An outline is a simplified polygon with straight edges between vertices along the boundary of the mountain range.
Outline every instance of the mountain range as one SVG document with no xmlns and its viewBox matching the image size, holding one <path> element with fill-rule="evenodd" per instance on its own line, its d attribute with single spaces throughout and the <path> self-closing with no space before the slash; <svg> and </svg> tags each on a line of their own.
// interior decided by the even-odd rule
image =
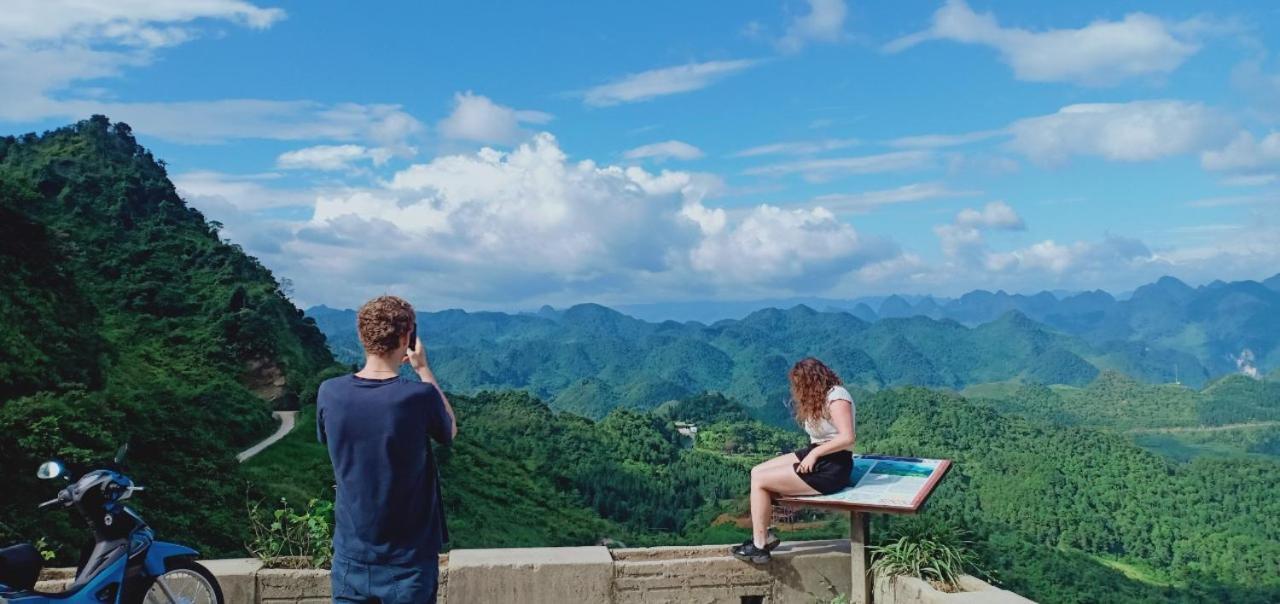
<svg viewBox="0 0 1280 604">
<path fill-rule="evenodd" d="M 971 327 L 995 320 L 1013 310 L 1057 330 L 1080 337 L 1094 345 L 1117 346 L 1136 343 L 1181 351 L 1193 355 L 1214 376 L 1238 370 L 1267 372 L 1280 370 L 1280 273 L 1259 281 L 1212 282 L 1195 288 L 1168 275 L 1128 293 L 1116 295 L 1100 290 L 1080 292 L 1044 291 L 1029 295 L 977 289 L 955 298 L 913 295 L 892 295 L 845 300 L 826 298 L 717 302 L 682 302 L 622 305 L 616 309 L 653 322 L 667 320 L 713 322 L 729 318 L 740 318 L 763 307 L 788 308 L 799 304 L 830 312 L 847 312 L 870 323 L 883 318 L 925 317 L 952 320 Z"/>
<path fill-rule="evenodd" d="M 1049 327 L 1016 310 L 1008 310 L 993 321 L 970 327 L 953 320 L 915 316 L 867 321 L 845 312 L 820 312 L 805 306 L 757 311 L 740 320 L 722 320 L 711 324 L 643 321 L 599 305 L 581 304 L 561 311 L 545 308 L 536 314 L 474 313 L 457 310 L 419 313 L 419 323 L 439 376 L 460 392 L 510 388 L 525 389 L 550 402 L 553 408 L 599 418 L 615 407 L 645 409 L 705 391 L 719 391 L 739 401 L 761 417 L 777 422 L 786 417 L 786 373 L 792 362 L 810 354 L 825 360 L 852 386 L 867 391 L 906 385 L 959 389 L 972 384 L 1013 380 L 1044 384 L 1085 385 L 1105 370 L 1114 370 L 1151 383 L 1176 382 L 1199 387 L 1215 376 L 1191 353 L 1133 340 L 1094 342 Z M 364 359 L 355 331 L 355 312 L 318 306 L 308 310 L 339 360 L 353 364 Z"/>
</svg>

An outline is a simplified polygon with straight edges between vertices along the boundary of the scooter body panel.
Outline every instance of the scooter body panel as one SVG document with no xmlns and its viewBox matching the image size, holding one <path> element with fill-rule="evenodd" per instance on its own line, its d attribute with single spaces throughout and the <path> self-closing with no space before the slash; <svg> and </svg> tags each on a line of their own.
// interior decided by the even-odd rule
<svg viewBox="0 0 1280 604">
<path fill-rule="evenodd" d="M 198 551 L 185 546 L 167 542 L 155 541 L 150 546 L 145 559 L 144 567 L 147 574 L 154 577 L 159 577 L 168 570 L 165 561 L 175 557 L 198 557 Z"/>
<path fill-rule="evenodd" d="M 6 587 L 0 585 L 0 604 L 41 604 L 52 603 L 77 604 L 100 604 L 105 601 L 119 604 L 122 593 L 125 570 L 128 561 L 127 556 L 122 555 L 84 584 L 73 590 L 59 593 L 47 593 L 31 591 L 7 591 Z M 114 595 L 105 600 L 99 598 L 99 594 L 108 589 L 114 589 Z"/>
</svg>

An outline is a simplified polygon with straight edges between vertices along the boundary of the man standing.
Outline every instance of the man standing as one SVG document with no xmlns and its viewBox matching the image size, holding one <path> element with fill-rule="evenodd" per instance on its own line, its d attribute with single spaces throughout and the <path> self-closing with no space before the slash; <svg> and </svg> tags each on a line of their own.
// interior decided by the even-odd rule
<svg viewBox="0 0 1280 604">
<path fill-rule="evenodd" d="M 439 551 L 448 538 L 435 461 L 428 437 L 448 446 L 458 431 L 454 412 L 431 371 L 421 339 L 416 336 L 416 319 L 412 306 L 400 297 L 382 296 L 365 303 L 357 313 L 357 329 L 367 360 L 359 372 L 330 379 L 320 385 L 317 401 L 318 440 L 327 445 L 336 480 L 334 551 L 331 577 L 334 602 L 386 604 L 436 602 Z M 422 383 L 399 378 L 399 367 L 408 361 Z"/>
</svg>

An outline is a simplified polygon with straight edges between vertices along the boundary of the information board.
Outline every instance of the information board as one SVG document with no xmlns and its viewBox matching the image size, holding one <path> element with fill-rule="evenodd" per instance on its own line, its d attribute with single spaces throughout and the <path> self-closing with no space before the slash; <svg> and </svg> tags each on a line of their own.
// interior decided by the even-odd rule
<svg viewBox="0 0 1280 604">
<path fill-rule="evenodd" d="M 896 513 L 914 513 L 924 504 L 933 489 L 950 467 L 950 460 L 897 457 L 878 455 L 855 455 L 850 487 L 830 495 L 799 496 L 780 499 L 778 503 L 786 505 L 826 507 L 855 510 Z"/>
</svg>

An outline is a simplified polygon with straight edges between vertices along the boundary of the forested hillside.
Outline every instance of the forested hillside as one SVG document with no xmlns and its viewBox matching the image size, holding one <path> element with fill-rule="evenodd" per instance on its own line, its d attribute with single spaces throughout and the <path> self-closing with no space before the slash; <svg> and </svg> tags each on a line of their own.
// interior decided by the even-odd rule
<svg viewBox="0 0 1280 604">
<path fill-rule="evenodd" d="M 1056 548 L 1119 561 L 1139 570 L 1150 583 L 1165 583 L 1190 590 L 1171 589 L 1163 596 L 1194 601 L 1273 601 L 1280 596 L 1280 577 L 1273 571 L 1280 563 L 1280 501 L 1274 496 L 1280 465 L 1275 460 L 1199 461 L 1180 465 L 1139 449 L 1123 437 L 1085 429 L 1055 427 L 1000 415 L 990 409 L 955 396 L 919 389 L 878 393 L 859 405 L 859 434 L 871 451 L 954 458 L 958 464 L 931 505 L 932 512 L 983 532 L 1007 564 L 1005 578 L 1016 590 L 1046 601 L 1162 601 L 1147 586 L 1123 597 L 1064 576 L 1054 577 L 1052 569 L 1063 558 L 1033 554 Z M 1066 593 L 1073 588 L 1093 596 Z M 1017 546 L 1019 539 L 1034 547 Z"/>
<path fill-rule="evenodd" d="M 1201 456 L 1228 458 L 1268 456 L 1280 459 L 1280 382 L 1254 379 L 1243 375 L 1230 375 L 1214 381 L 1199 390 L 1173 384 L 1145 384 L 1116 372 L 1105 372 L 1086 387 L 1002 383 L 977 385 L 966 389 L 965 394 L 990 405 L 998 411 L 1065 426 L 1085 426 L 1121 432 L 1148 448 L 1174 459 L 1186 461 Z"/>
<path fill-rule="evenodd" d="M 235 451 L 273 429 L 272 406 L 294 406 L 314 388 L 313 375 L 332 361 L 321 333 L 285 298 L 271 273 L 237 246 L 220 240 L 216 226 L 179 199 L 162 163 L 137 144 L 127 125 L 98 117 L 44 134 L 0 138 L 0 465 L 6 496 L 0 499 L 0 541 L 44 536 L 66 556 L 85 539 L 85 528 L 65 512 L 36 512 L 36 505 L 56 492 L 55 486 L 35 480 L 36 465 L 54 456 L 76 464 L 103 461 L 120 443 L 129 442 L 133 478 L 150 489 L 137 502 L 164 537 L 187 541 L 212 553 L 238 552 L 243 543 L 243 492 L 235 479 Z"/>
<path fill-rule="evenodd" d="M 1047 386 L 1040 384 L 986 384 L 967 389 L 965 394 L 989 400 L 1001 413 L 1012 413 L 1063 425 L 1122 429 L 1154 429 L 1199 426 L 1213 427 L 1231 424 L 1280 421 L 1280 383 L 1259 380 L 1240 375 L 1232 375 L 1218 379 L 1199 390 L 1172 384 L 1146 384 L 1116 372 L 1105 372 L 1085 387 Z"/>
<path fill-rule="evenodd" d="M 669 413 L 657 414 L 618 410 L 597 422 L 570 414 L 555 414 L 544 404 L 524 393 L 508 392 L 450 396 L 459 416 L 460 436 L 451 448 L 438 448 L 453 547 L 481 547 L 591 544 L 606 537 L 632 546 L 696 540 L 707 531 L 728 500 L 739 498 L 747 489 L 749 465 L 746 457 L 724 455 L 722 450 L 693 449 L 676 431 Z M 326 449 L 315 440 L 313 430 L 301 429 L 290 435 L 282 445 L 246 463 L 245 474 L 255 494 L 263 497 L 286 496 L 296 501 L 329 496 L 333 481 Z M 740 442 L 740 453 L 795 448 L 800 435 L 756 424 L 761 430 L 761 442 Z M 313 409 L 308 407 L 304 422 L 314 422 Z M 733 403 L 719 399 L 744 417 L 745 413 Z M 713 431 L 731 426 L 709 426 Z"/>
<path fill-rule="evenodd" d="M 1280 462 L 1176 464 L 1144 451 L 1121 437 L 1086 429 L 1057 427 L 999 415 L 983 404 L 917 387 L 881 391 L 859 402 L 858 450 L 955 459 L 957 464 L 928 505 L 922 520 L 971 530 L 987 563 L 1010 588 L 1042 602 L 1274 601 L 1280 594 L 1280 581 L 1272 571 L 1280 561 L 1280 506 L 1270 486 L 1280 479 Z M 753 421 L 741 407 L 717 394 L 671 402 L 649 413 L 618 409 L 597 422 L 553 411 L 524 393 L 490 393 L 453 397 L 460 416 L 461 434 L 452 449 L 442 449 L 442 476 L 454 547 L 479 547 L 589 544 L 607 540 L 633 545 L 672 543 L 733 543 L 747 533 L 731 520 L 744 514 L 749 465 L 802 443 L 803 435 Z M 285 495 L 296 501 L 329 495 L 327 453 L 309 430 L 298 430 L 278 449 L 248 463 L 247 475 L 261 496 Z M 787 539 L 841 536 L 848 520 L 837 514 L 795 533 L 783 528 Z M 698 424 L 696 445 L 676 433 L 674 420 Z M 880 518 L 874 533 L 890 535 L 892 519 Z"/>
<path fill-rule="evenodd" d="M 645 323 L 602 306 L 585 304 L 559 312 L 546 309 L 536 315 L 451 311 L 420 313 L 420 321 L 440 377 L 460 392 L 507 388 L 522 388 L 550 402 L 553 408 L 599 419 L 614 408 L 648 409 L 667 401 L 706 391 L 721 391 L 751 408 L 758 417 L 785 423 L 786 369 L 802 356 L 815 355 L 829 363 L 848 384 L 870 391 L 892 386 L 915 385 L 957 389 L 972 384 L 1008 380 L 1050 384 L 1087 385 L 1104 369 L 1114 369 L 1155 382 L 1172 381 L 1175 364 L 1184 383 L 1202 383 L 1208 376 L 1192 356 L 1140 345 L 1096 347 L 1043 326 L 1015 311 L 973 329 L 952 321 L 917 317 L 866 322 L 848 313 L 815 311 L 802 305 L 788 310 L 764 309 L 741 320 L 721 321 L 709 326 L 698 323 Z M 355 333 L 353 311 L 316 307 L 309 310 L 341 361 L 355 362 L 363 358 Z"/>
</svg>

